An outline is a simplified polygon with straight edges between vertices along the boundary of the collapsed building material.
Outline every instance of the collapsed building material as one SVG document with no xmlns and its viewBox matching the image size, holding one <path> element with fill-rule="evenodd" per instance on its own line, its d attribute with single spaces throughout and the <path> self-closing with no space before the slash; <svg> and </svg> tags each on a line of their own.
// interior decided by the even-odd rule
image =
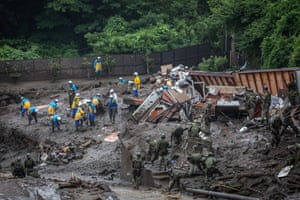
<svg viewBox="0 0 300 200">
<path fill-rule="evenodd" d="M 163 76 L 167 76 L 171 70 L 172 70 L 173 66 L 172 64 L 166 64 L 168 65 L 163 65 L 159 68 L 161 68 L 161 75 Z"/>
<path fill-rule="evenodd" d="M 146 120 L 144 119 L 146 115 L 147 114 L 151 111 L 152 108 L 156 106 L 159 102 L 160 95 L 157 92 L 153 91 L 144 101 L 136 110 L 132 115 L 133 118 L 137 121 Z"/>
<path fill-rule="evenodd" d="M 190 118 L 191 110 L 190 97 L 183 93 L 179 93 L 174 89 L 170 89 L 168 90 L 164 90 L 160 92 L 154 91 L 148 96 L 145 100 L 135 111 L 132 115 L 133 119 L 137 121 L 142 121 L 155 122 L 153 123 L 167 121 L 172 118 L 176 118 L 179 120 L 183 117 L 178 116 L 176 117 L 176 113 L 179 113 L 183 108 L 183 112 L 187 118 Z"/>
<path fill-rule="evenodd" d="M 137 98 L 133 97 L 124 97 L 123 99 L 123 103 L 125 104 L 137 106 L 141 105 L 144 101 L 145 99 L 141 97 Z"/>
<path fill-rule="evenodd" d="M 213 196 L 224 198 L 239 200 L 259 200 L 259 198 L 243 196 L 241 195 L 227 193 L 219 192 L 210 191 L 201 189 L 197 189 L 188 188 L 184 189 L 189 192 L 200 194 L 203 194 Z"/>
</svg>

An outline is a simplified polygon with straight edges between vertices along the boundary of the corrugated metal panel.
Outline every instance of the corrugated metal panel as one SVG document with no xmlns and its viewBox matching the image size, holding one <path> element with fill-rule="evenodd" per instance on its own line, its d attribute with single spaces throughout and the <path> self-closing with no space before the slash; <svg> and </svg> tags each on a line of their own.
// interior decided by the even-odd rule
<svg viewBox="0 0 300 200">
<path fill-rule="evenodd" d="M 227 86 L 242 86 L 250 88 L 257 92 L 262 93 L 263 85 L 267 85 L 271 93 L 271 94 L 277 96 L 279 90 L 286 89 L 288 84 L 296 80 L 296 76 L 295 72 L 299 70 L 298 68 L 283 68 L 279 69 L 257 70 L 253 70 L 238 72 L 234 72 L 230 74 L 228 73 L 220 73 L 210 72 L 212 73 L 196 71 L 190 73 L 193 80 L 197 82 L 204 82 L 208 85 Z"/>
</svg>

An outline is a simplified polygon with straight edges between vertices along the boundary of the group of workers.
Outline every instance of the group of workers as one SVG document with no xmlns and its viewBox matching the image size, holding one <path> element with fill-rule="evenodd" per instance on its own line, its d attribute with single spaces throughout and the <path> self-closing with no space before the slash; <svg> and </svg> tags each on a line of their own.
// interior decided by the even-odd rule
<svg viewBox="0 0 300 200">
<path fill-rule="evenodd" d="M 149 145 L 144 159 L 152 164 L 159 158 L 159 170 L 163 169 L 168 171 L 170 176 L 169 190 L 170 192 L 175 185 L 180 186 L 180 179 L 184 176 L 194 174 L 196 168 L 204 174 L 206 179 L 213 174 L 223 175 L 216 167 L 217 160 L 214 154 L 211 142 L 206 136 L 210 136 L 210 124 L 212 120 L 211 110 L 212 108 L 212 102 L 209 100 L 207 105 L 204 109 L 201 119 L 195 119 L 189 129 L 179 126 L 171 133 L 171 145 L 165 140 L 165 136 L 163 133 L 160 141 L 152 140 L 148 136 L 145 143 Z M 259 114 L 254 112 L 257 110 L 257 102 L 260 101 L 261 117 L 261 121 L 263 125 L 270 129 L 273 136 L 272 143 L 273 146 L 278 146 L 281 136 L 289 125 L 295 133 L 298 134 L 298 129 L 294 122 L 292 114 L 292 108 L 289 103 L 289 101 L 286 101 L 286 108 L 283 108 L 280 116 L 277 112 L 275 115 L 269 113 L 271 102 L 271 95 L 267 86 L 263 86 L 263 94 L 255 94 L 252 89 L 247 89 L 245 95 L 245 101 L 248 112 L 248 119 L 254 119 Z M 188 173 L 176 165 L 176 160 L 167 160 L 166 157 L 170 158 L 168 152 L 168 148 L 173 145 L 178 146 L 183 142 L 182 136 L 185 130 L 188 130 L 188 138 L 194 142 L 199 139 L 199 145 L 195 145 L 192 152 L 188 153 L 186 160 L 192 165 Z M 137 158 L 133 162 L 133 181 L 135 188 L 138 188 L 143 164 L 135 165 L 135 162 L 143 163 L 141 157 L 140 153 L 138 153 Z M 300 107 L 296 109 L 295 113 L 300 113 Z M 298 159 L 300 154 L 295 157 Z M 294 151 L 298 153 L 299 151 Z"/>
<path fill-rule="evenodd" d="M 269 124 L 269 108 L 271 104 L 271 95 L 266 85 L 264 85 L 263 88 L 263 94 L 261 94 L 257 95 L 252 89 L 248 89 L 247 87 L 245 95 L 246 108 L 248 111 L 248 116 L 250 120 L 254 118 L 256 113 L 255 113 L 257 102 L 259 99 L 261 102 L 261 116 L 262 122 L 263 124 L 268 126 Z"/>
<path fill-rule="evenodd" d="M 140 152 L 138 152 L 135 159 L 133 159 L 132 166 L 133 183 L 134 187 L 138 189 L 140 184 L 142 171 L 144 164 L 148 163 L 154 166 L 155 161 L 159 160 L 158 167 L 159 170 L 168 171 L 170 179 L 168 191 L 169 190 L 170 192 L 177 182 L 177 186 L 180 185 L 180 180 L 183 176 L 187 176 L 195 174 L 195 167 L 196 167 L 205 174 L 205 177 L 214 173 L 222 174 L 216 167 L 216 159 L 213 153 L 211 144 L 210 142 L 210 147 L 206 147 L 209 151 L 205 155 L 204 151 L 198 151 L 195 147 L 188 155 L 186 159 L 190 164 L 192 166 L 188 172 L 184 169 L 182 169 L 176 165 L 176 159 L 170 159 L 175 155 L 170 155 L 169 148 L 179 148 L 183 143 L 183 133 L 188 130 L 188 137 L 186 146 L 191 141 L 201 141 L 203 147 L 204 140 L 201 136 L 201 133 L 207 136 L 210 135 L 211 111 L 211 100 L 208 104 L 203 111 L 203 115 L 202 120 L 195 120 L 189 128 L 184 128 L 178 124 L 175 130 L 171 133 L 170 142 L 166 139 L 165 133 L 161 135 L 160 140 L 152 139 L 148 136 L 146 139 L 146 143 L 147 147 L 144 157 L 145 163 L 144 163 Z"/>
<path fill-rule="evenodd" d="M 31 106 L 31 104 L 29 100 L 27 99 L 29 98 L 21 97 L 20 107 L 21 115 L 23 118 L 25 115 L 26 114 L 28 118 L 28 122 L 30 126 L 32 120 L 34 119 L 36 123 L 38 120 L 37 121 L 37 116 L 38 108 L 35 106 Z"/>
<path fill-rule="evenodd" d="M 34 168 L 36 165 L 36 163 L 32 157 L 31 159 L 30 153 L 27 153 L 26 158 L 23 164 L 21 158 L 22 157 L 18 157 L 16 161 L 11 163 L 12 173 L 12 174 L 14 177 L 23 178 L 26 176 L 36 176 L 37 172 L 34 169 Z"/>
<path fill-rule="evenodd" d="M 291 100 L 288 98 L 285 99 L 285 104 L 281 111 L 278 110 L 274 113 L 270 114 L 271 99 L 271 95 L 269 91 L 267 86 L 263 86 L 263 94 L 257 94 L 251 89 L 247 89 L 245 94 L 246 104 L 246 108 L 248 111 L 248 119 L 251 120 L 257 116 L 256 110 L 259 110 L 257 106 L 258 101 L 260 101 L 261 119 L 261 124 L 271 131 L 272 136 L 272 140 L 271 142 L 272 146 L 276 147 L 280 144 L 281 137 L 286 130 L 290 126 L 295 134 L 297 136 L 299 131 L 294 119 L 292 112 L 293 107 L 291 104 Z M 299 114 L 300 110 L 296 105 L 296 111 L 293 113 Z"/>
<path fill-rule="evenodd" d="M 84 120 L 91 126 L 95 126 L 95 116 L 98 111 L 102 109 L 105 104 L 108 108 L 108 112 L 109 118 L 111 123 L 114 124 L 116 120 L 116 115 L 118 112 L 118 98 L 116 93 L 114 89 L 110 89 L 107 101 L 105 102 L 101 97 L 100 93 L 98 93 L 90 99 L 81 99 L 80 94 L 76 85 L 70 80 L 68 83 L 69 84 L 68 95 L 68 102 L 71 109 L 71 115 L 75 122 L 75 127 L 77 132 L 81 126 L 83 126 Z M 55 132 L 55 129 L 61 130 L 61 117 L 58 113 L 58 99 L 55 99 L 48 104 L 48 116 L 51 123 L 52 128 L 52 132 Z M 26 114 L 28 117 L 29 126 L 34 118 L 37 123 L 37 116 L 38 108 L 35 106 L 31 106 L 29 99 L 21 96 L 20 108 L 22 117 Z M 134 72 L 133 76 L 134 90 L 134 96 L 138 96 L 138 92 L 140 89 L 141 82 L 138 73 Z M 102 70 L 101 57 L 99 57 L 94 61 L 95 72 L 99 74 Z"/>
</svg>

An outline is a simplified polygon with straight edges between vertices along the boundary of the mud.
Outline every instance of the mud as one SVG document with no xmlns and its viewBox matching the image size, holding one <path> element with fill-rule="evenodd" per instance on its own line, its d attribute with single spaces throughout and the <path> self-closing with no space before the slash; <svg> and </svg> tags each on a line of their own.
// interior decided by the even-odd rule
<svg viewBox="0 0 300 200">
<path fill-rule="evenodd" d="M 145 138 L 149 136 L 158 139 L 163 132 L 170 141 L 171 133 L 179 124 L 184 127 L 189 127 L 190 123 L 169 122 L 156 124 L 148 123 L 137 124 L 129 118 L 133 110 L 126 105 L 122 104 L 122 98 L 128 95 L 123 88 L 116 85 L 117 78 L 108 78 L 100 81 L 90 80 L 72 80 L 78 87 L 82 98 L 87 99 L 100 92 L 105 99 L 110 88 L 114 88 L 120 99 L 120 105 L 115 125 L 110 123 L 106 112 L 96 116 L 96 127 L 90 127 L 85 124 L 77 133 L 75 129 L 75 122 L 70 116 L 70 110 L 67 103 L 68 80 L 62 80 L 54 83 L 50 82 L 31 82 L 0 85 L 1 94 L 0 121 L 0 156 L 2 169 L 0 179 L 0 197 L 4 199 L 62 199 L 160 199 L 167 198 L 166 190 L 168 182 L 161 182 L 161 187 L 153 187 L 143 186 L 140 191 L 133 190 L 130 181 L 130 177 L 121 180 L 121 172 L 125 164 L 130 165 L 130 162 L 121 163 L 122 147 L 124 147 L 133 155 L 138 151 L 145 154 L 146 148 Z M 270 131 L 262 127 L 255 128 L 242 133 L 239 131 L 243 124 L 244 119 L 231 119 L 221 120 L 217 118 L 212 124 L 212 134 L 210 138 L 218 161 L 217 168 L 222 172 L 223 176 L 215 176 L 205 180 L 203 174 L 193 177 L 186 177 L 181 180 L 183 188 L 199 188 L 229 193 L 234 193 L 264 199 L 298 199 L 300 186 L 300 172 L 299 163 L 294 165 L 288 176 L 281 178 L 276 177 L 283 167 L 291 164 L 292 154 L 287 150 L 287 146 L 300 143 L 300 139 L 289 133 L 285 134 L 279 147 L 274 149 L 270 144 L 271 138 Z M 38 170 L 41 178 L 26 177 L 25 179 L 15 179 L 10 174 L 10 165 L 18 156 L 24 160 L 28 151 L 39 163 Z M 27 119 L 20 116 L 18 102 L 19 96 L 24 96 L 30 99 L 32 105 L 41 107 L 38 114 L 38 123 L 33 123 L 29 127 Z M 47 104 L 56 97 L 59 101 L 59 108 L 58 112 L 62 117 L 62 131 L 52 132 L 47 116 Z M 58 160 L 42 162 L 40 158 L 45 149 L 51 148 L 61 152 L 65 146 L 73 147 L 74 152 L 67 157 L 62 157 Z M 180 155 L 182 159 L 182 164 L 186 164 L 183 159 L 189 154 L 185 143 L 180 146 L 174 146 L 169 149 L 171 153 Z M 64 188 L 59 188 L 59 184 L 68 182 L 72 176 L 78 177 L 84 183 L 80 187 Z M 202 195 L 187 193 L 182 190 L 181 199 L 199 199 L 206 197 Z M 151 90 L 152 84 L 143 85 L 141 96 L 146 96 Z M 157 171 L 157 163 L 153 166 L 147 166 L 149 170 Z M 127 170 L 130 176 L 130 166 Z M 183 138 L 187 138 L 186 131 Z"/>
</svg>

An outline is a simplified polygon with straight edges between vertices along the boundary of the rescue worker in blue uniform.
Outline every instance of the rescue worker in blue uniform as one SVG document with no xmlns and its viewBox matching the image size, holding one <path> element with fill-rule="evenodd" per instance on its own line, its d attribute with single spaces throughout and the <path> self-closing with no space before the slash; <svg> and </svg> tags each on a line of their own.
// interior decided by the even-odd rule
<svg viewBox="0 0 300 200">
<path fill-rule="evenodd" d="M 89 100 L 87 101 L 88 107 L 88 116 L 90 124 L 90 126 L 95 126 L 95 120 L 96 108 L 94 104 L 93 104 L 91 100 Z"/>
<path fill-rule="evenodd" d="M 75 84 L 70 80 L 68 83 L 69 83 L 69 105 L 71 109 L 73 98 L 74 100 L 75 95 L 77 91 L 77 88 Z"/>
<path fill-rule="evenodd" d="M 110 95 L 108 101 L 107 99 L 107 104 L 109 111 L 109 117 L 112 124 L 116 123 L 115 122 L 115 116 L 117 112 L 118 106 L 117 102 L 116 101 L 113 96 L 114 95 Z"/>
<path fill-rule="evenodd" d="M 21 113 L 22 117 L 24 117 L 26 112 L 27 116 L 29 114 L 29 110 L 31 106 L 30 102 L 27 98 L 23 97 L 21 97 L 20 108 Z"/>
<path fill-rule="evenodd" d="M 31 122 L 33 118 L 34 118 L 34 119 L 37 124 L 37 116 L 38 108 L 37 108 L 34 106 L 32 106 L 31 108 L 30 106 L 28 118 L 29 125 L 31 125 Z"/>
<path fill-rule="evenodd" d="M 56 129 L 61 130 L 60 125 L 61 121 L 61 117 L 56 114 L 54 114 L 54 115 L 50 117 L 51 122 L 52 126 L 52 132 L 56 131 L 55 130 L 55 128 L 58 128 Z"/>
</svg>

